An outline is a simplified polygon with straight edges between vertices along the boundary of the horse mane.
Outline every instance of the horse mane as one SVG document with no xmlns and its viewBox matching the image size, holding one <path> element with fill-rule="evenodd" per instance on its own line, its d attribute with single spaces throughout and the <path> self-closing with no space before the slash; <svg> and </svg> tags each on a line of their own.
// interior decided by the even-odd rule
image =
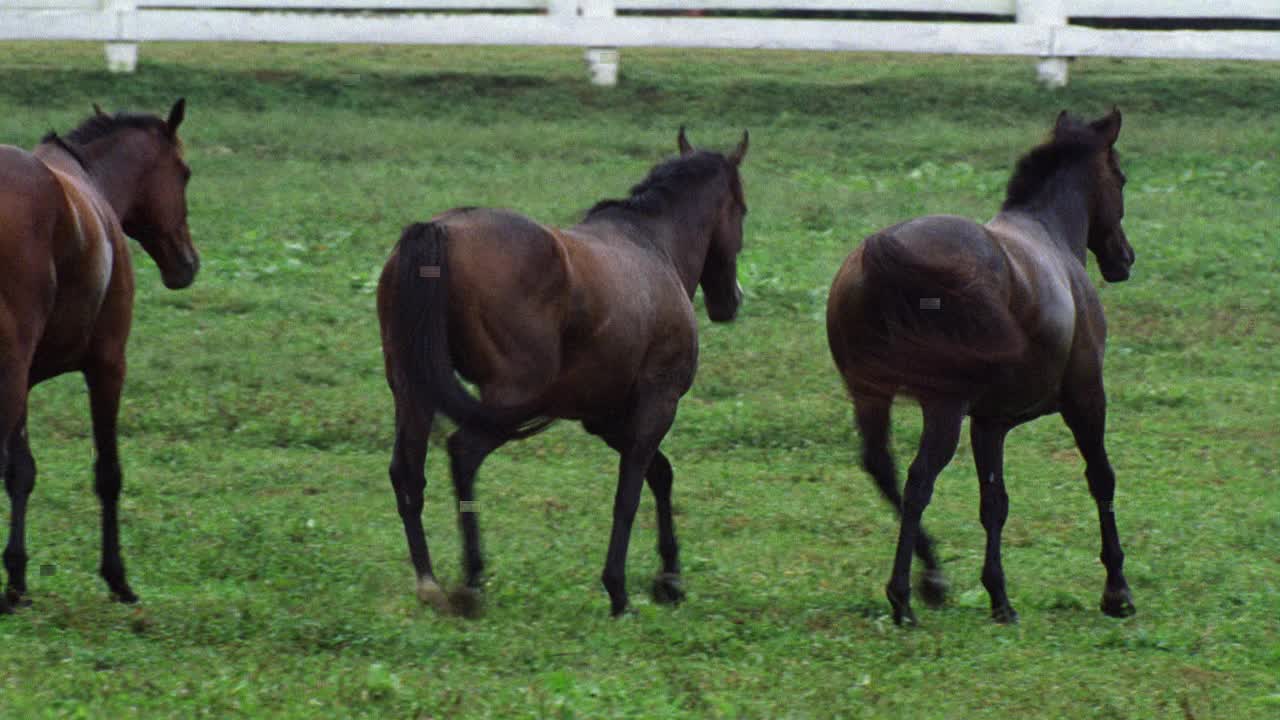
<svg viewBox="0 0 1280 720">
<path fill-rule="evenodd" d="M 1059 171 L 1092 157 L 1101 148 L 1101 140 L 1085 124 L 1077 123 L 1049 141 L 1036 147 L 1020 158 L 1008 183 L 1002 210 L 1024 205 L 1032 201 Z"/>
<path fill-rule="evenodd" d="M 612 210 L 628 211 L 648 216 L 660 215 L 674 201 L 686 193 L 690 187 L 700 184 L 730 166 L 726 158 L 718 153 L 701 151 L 688 156 L 671 159 L 653 168 L 645 179 L 631 188 L 628 199 L 609 199 L 598 202 L 584 215 L 584 220 Z"/>
<path fill-rule="evenodd" d="M 130 129 L 156 130 L 167 134 L 167 126 L 164 120 L 156 116 L 148 114 L 120 112 L 115 114 L 96 113 L 88 117 L 72 130 L 65 134 L 64 139 L 78 145 L 85 145 L 112 134 L 122 129 Z M 57 134 L 50 131 L 41 142 L 53 142 Z"/>
</svg>

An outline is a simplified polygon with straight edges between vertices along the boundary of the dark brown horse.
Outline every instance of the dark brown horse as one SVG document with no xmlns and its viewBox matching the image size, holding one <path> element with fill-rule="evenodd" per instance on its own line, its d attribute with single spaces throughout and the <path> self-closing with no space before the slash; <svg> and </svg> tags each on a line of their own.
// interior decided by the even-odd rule
<svg viewBox="0 0 1280 720">
<path fill-rule="evenodd" d="M 747 149 L 747 136 L 730 156 L 692 149 L 681 130 L 678 139 L 680 156 L 654 168 L 628 199 L 600 202 L 577 225 L 562 229 L 548 227 L 508 210 L 454 209 L 406 229 L 380 276 L 378 304 L 387 377 L 395 398 L 397 435 L 389 472 L 423 602 L 468 614 L 475 612 L 484 575 L 473 490 L 476 471 L 487 455 L 509 440 L 534 433 L 554 418 L 576 419 L 621 455 L 612 532 L 602 579 L 616 615 L 628 608 L 624 562 L 642 485 L 646 479 L 656 500 L 662 570 L 652 586 L 655 600 L 674 603 L 683 597 L 671 506 L 672 468 L 658 447 L 674 420 L 678 402 L 693 382 L 697 358 L 697 327 L 691 300 L 700 284 L 712 321 L 731 321 L 742 299 L 735 272 L 746 208 L 738 169 Z M 421 522 L 427 437 L 436 411 L 451 417 L 460 428 L 447 440 L 464 548 L 465 585 L 450 602 L 435 579 Z M 454 372 L 479 386 L 480 401 L 467 394 Z"/>
<path fill-rule="evenodd" d="M 919 524 L 938 474 L 954 455 L 963 418 L 968 414 L 987 542 L 982 580 L 990 596 L 993 619 L 1003 623 L 1017 620 L 1006 594 L 999 537 L 1009 509 L 1002 468 L 1004 438 L 1011 428 L 1045 414 L 1061 412 L 1087 464 L 1086 477 L 1099 512 L 1106 579 L 1101 608 L 1108 616 L 1127 616 L 1135 612 L 1122 570 L 1123 559 L 1113 509 L 1115 478 L 1104 447 L 1105 401 L 1102 376 L 1105 324 L 1101 302 L 1085 271 L 1086 250 L 1093 252 L 1104 278 L 1114 283 L 1127 279 L 1135 257 L 1122 229 L 1124 180 L 1113 147 L 1121 128 L 1121 116 L 1117 111 L 1088 124 L 1062 112 L 1048 141 L 1019 160 L 1000 213 L 984 226 L 955 216 L 925 216 L 878 231 L 850 254 L 835 278 L 828 301 L 828 336 L 833 357 L 852 397 L 863 446 L 863 465 L 902 517 L 893 573 L 886 589 L 896 623 L 912 622 L 909 577 L 913 549 L 926 565 L 920 591 L 930 605 L 942 602 L 945 586 L 931 540 Z M 911 465 L 903 494 L 899 495 L 888 445 L 890 403 L 898 392 L 919 400 L 924 425 L 918 453 Z"/>
<path fill-rule="evenodd" d="M 28 389 L 43 380 L 71 371 L 83 372 L 89 391 L 96 453 L 95 488 L 102 505 L 102 554 L 100 570 L 115 599 L 126 603 L 138 600 L 127 582 L 119 548 L 117 507 L 121 484 L 116 428 L 118 406 L 125 373 L 125 347 L 131 324 L 135 281 L 125 234 L 138 240 L 159 266 L 165 286 L 177 289 L 191 285 L 199 265 L 188 229 L 185 187 L 190 174 L 176 133 L 184 113 L 184 100 L 177 100 L 166 119 L 144 114 L 104 114 L 100 110 L 63 138 L 51 132 L 33 152 L 0 145 L 0 327 L 0 467 L 11 503 L 10 533 L 3 557 L 8 576 L 7 593 L 0 600 L 0 613 L 25 602 L 27 557 L 24 538 L 27 500 L 34 486 L 36 470 L 26 434 Z"/>
</svg>

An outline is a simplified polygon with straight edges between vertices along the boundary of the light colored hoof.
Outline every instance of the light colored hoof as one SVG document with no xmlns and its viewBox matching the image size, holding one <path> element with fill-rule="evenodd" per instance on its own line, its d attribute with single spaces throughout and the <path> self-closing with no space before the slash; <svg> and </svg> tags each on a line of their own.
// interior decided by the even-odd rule
<svg viewBox="0 0 1280 720">
<path fill-rule="evenodd" d="M 435 580 L 430 578 L 420 578 L 417 583 L 416 592 L 418 598 L 423 604 L 428 605 L 440 612 L 445 613 L 451 613 L 451 605 L 447 594 Z"/>
</svg>

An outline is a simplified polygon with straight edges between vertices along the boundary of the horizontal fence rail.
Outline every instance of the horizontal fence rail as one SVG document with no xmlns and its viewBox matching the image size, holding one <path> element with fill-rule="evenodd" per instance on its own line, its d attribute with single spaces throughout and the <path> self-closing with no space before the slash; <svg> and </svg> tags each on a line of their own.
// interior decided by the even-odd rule
<svg viewBox="0 0 1280 720">
<path fill-rule="evenodd" d="M 1280 32 L 1268 30 L 1112 30 L 1072 24 L 1073 18 L 1163 20 L 1280 21 L 1280 0 L 861 0 L 0 0 L 0 40 L 31 39 L 105 41 L 109 68 L 133 71 L 139 43 L 161 41 L 240 41 L 263 42 L 526 45 L 584 46 L 594 83 L 615 84 L 619 48 L 638 47 L 768 49 L 1036 56 L 1040 81 L 1053 86 L 1066 84 L 1068 58 L 1084 56 L 1263 60 L 1280 62 Z M 928 13 L 929 20 L 865 19 L 867 13 Z"/>
</svg>

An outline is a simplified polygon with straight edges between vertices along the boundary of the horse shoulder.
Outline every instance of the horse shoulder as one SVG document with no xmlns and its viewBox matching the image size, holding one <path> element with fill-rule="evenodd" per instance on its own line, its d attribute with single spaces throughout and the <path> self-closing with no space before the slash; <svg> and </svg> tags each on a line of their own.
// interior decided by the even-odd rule
<svg viewBox="0 0 1280 720">
<path fill-rule="evenodd" d="M 86 351 L 92 355 L 121 356 L 131 321 L 134 282 L 123 232 L 113 210 L 94 185 L 80 173 L 50 165 L 61 195 L 51 243 L 55 293 L 54 303 L 37 352 L 38 364 L 45 368 L 41 374 L 49 376 L 81 367 L 86 360 Z"/>
</svg>

